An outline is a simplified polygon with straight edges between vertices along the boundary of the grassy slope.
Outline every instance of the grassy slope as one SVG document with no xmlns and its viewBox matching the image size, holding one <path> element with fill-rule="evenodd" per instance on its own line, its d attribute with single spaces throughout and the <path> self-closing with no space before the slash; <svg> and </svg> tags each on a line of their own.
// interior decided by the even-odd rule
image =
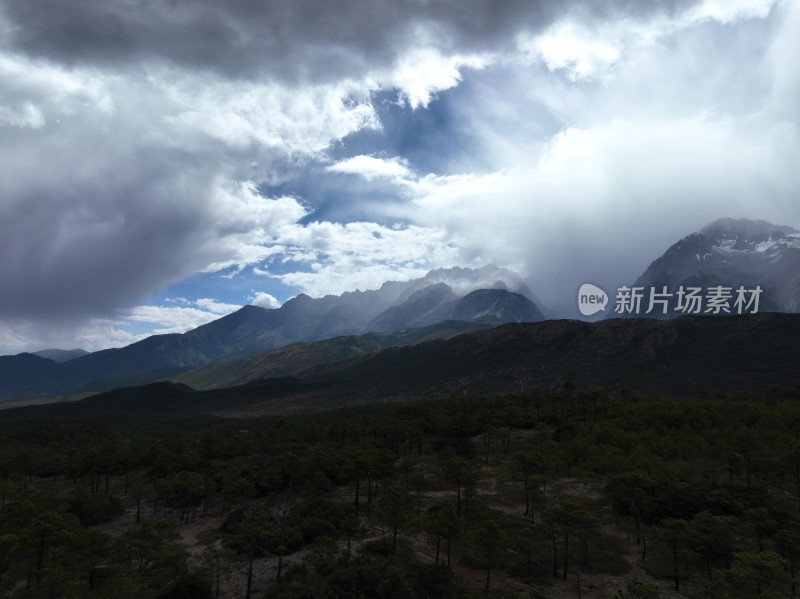
<svg viewBox="0 0 800 599">
<path fill-rule="evenodd" d="M 376 353 L 385 347 L 413 345 L 434 339 L 447 339 L 457 335 L 485 328 L 490 325 L 483 322 L 447 321 L 424 328 L 392 333 L 369 333 L 364 335 L 338 337 L 313 343 L 295 343 L 276 349 L 232 360 L 216 362 L 170 377 L 170 381 L 187 385 L 198 390 L 204 390 L 229 387 L 267 378 L 291 375 L 317 365 L 339 362 Z"/>
</svg>

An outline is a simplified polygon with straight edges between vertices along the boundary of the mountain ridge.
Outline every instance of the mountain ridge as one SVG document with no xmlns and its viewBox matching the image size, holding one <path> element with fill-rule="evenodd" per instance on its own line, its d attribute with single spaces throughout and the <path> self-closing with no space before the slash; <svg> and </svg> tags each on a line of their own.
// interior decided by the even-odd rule
<svg viewBox="0 0 800 599">
<path fill-rule="evenodd" d="M 534 323 L 512 323 L 458 335 L 446 340 L 434 340 L 407 346 L 386 348 L 376 353 L 325 364 L 312 365 L 291 375 L 257 380 L 229 388 L 195 392 L 184 384 L 165 383 L 115 391 L 80 401 L 10 410 L 15 414 L 46 414 L 54 418 L 86 412 L 146 411 L 203 413 L 228 417 L 245 417 L 399 400 L 476 395 L 530 392 L 576 385 L 578 389 L 598 389 L 621 394 L 626 390 L 665 397 L 699 397 L 717 392 L 764 393 L 776 388 L 800 388 L 800 371 L 795 367 L 800 359 L 800 314 L 765 313 L 752 315 L 714 317 L 688 316 L 667 320 L 649 319 L 616 319 L 597 321 L 551 320 Z"/>
<path fill-rule="evenodd" d="M 307 381 L 343 380 L 352 383 L 350 393 L 359 388 L 378 395 L 386 380 L 392 382 L 392 393 L 451 395 L 466 393 L 513 392 L 539 386 L 557 386 L 567 382 L 592 387 L 629 388 L 668 395 L 703 390 L 749 390 L 777 385 L 800 385 L 800 372 L 795 368 L 800 356 L 800 314 L 765 313 L 752 315 L 714 317 L 706 316 L 685 316 L 669 320 L 649 319 L 610 319 L 592 323 L 578 320 L 549 320 L 537 323 L 514 323 L 468 333 L 446 340 L 434 340 L 412 346 L 387 348 L 377 353 L 339 363 L 314 366 L 296 375 Z"/>
<path fill-rule="evenodd" d="M 424 277 L 405 282 L 386 282 L 377 290 L 347 292 L 339 296 L 328 295 L 318 299 L 301 293 L 276 309 L 248 306 L 182 334 L 154 335 L 125 347 L 103 350 L 56 365 L 8 356 L 0 357 L 0 399 L 36 394 L 60 394 L 107 390 L 125 385 L 151 382 L 219 360 L 240 357 L 297 342 L 312 342 L 344 335 L 358 335 L 374 330 L 370 325 L 376 319 L 381 323 L 381 315 L 407 302 L 409 298 L 428 289 L 450 288 L 448 297 L 423 311 L 412 304 L 404 306 L 404 316 L 382 327 L 383 331 L 404 330 L 451 320 L 451 310 L 461 293 L 467 293 L 477 285 L 496 284 L 530 293 L 516 274 L 501 268 L 488 266 L 480 269 L 442 269 L 431 271 Z M 490 318 L 476 309 L 473 316 L 466 315 L 465 320 L 479 320 L 486 326 L 519 319 L 517 313 L 508 318 L 497 312 Z M 520 295 L 529 305 L 527 314 L 538 318 L 538 309 L 529 298 Z M 440 279 L 459 284 L 457 293 Z M 509 289 L 499 293 L 513 294 Z"/>
<path fill-rule="evenodd" d="M 51 359 L 58 363 L 62 363 L 73 359 L 87 355 L 90 353 L 82 349 L 76 349 L 68 350 L 53 348 L 30 352 L 39 357 Z"/>
</svg>

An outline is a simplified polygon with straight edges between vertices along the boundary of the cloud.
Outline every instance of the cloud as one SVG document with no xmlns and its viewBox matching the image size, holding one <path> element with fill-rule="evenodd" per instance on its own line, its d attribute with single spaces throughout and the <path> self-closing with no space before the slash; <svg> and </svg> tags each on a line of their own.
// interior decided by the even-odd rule
<svg viewBox="0 0 800 599">
<path fill-rule="evenodd" d="M 538 33 L 523 33 L 516 38 L 521 62 L 529 64 L 534 61 L 541 61 L 552 71 L 564 71 L 572 81 L 606 76 L 615 66 L 628 60 L 644 48 L 661 43 L 664 39 L 707 22 L 713 22 L 729 25 L 741 20 L 767 18 L 774 7 L 780 4 L 780 0 L 734 0 L 722 2 L 718 0 L 704 0 L 682 10 L 655 11 L 647 19 L 636 19 L 626 15 L 620 19 L 596 19 L 592 12 L 575 11 Z"/>
<path fill-rule="evenodd" d="M 489 78 L 472 84 L 472 95 L 460 117 L 478 123 L 479 144 L 501 168 L 455 176 L 426 176 L 402 190 L 413 197 L 407 214 L 418 225 L 443 227 L 448 237 L 460 239 L 459 256 L 464 260 L 494 261 L 525 273 L 536 293 L 557 306 L 570 301 L 579 284 L 587 280 L 630 283 L 672 243 L 717 218 L 725 216 L 760 218 L 797 226 L 800 222 L 800 206 L 793 200 L 800 191 L 800 181 L 790 159 L 800 151 L 797 104 L 788 100 L 797 87 L 800 72 L 784 58 L 799 48 L 800 20 L 796 6 L 782 6 L 768 19 L 744 19 L 732 30 L 709 19 L 675 19 L 668 32 L 647 39 L 634 35 L 626 37 L 611 77 L 565 84 L 543 71 L 513 72 L 514 79 Z M 526 112 L 526 105 L 537 106 L 543 123 L 557 122 L 556 133 L 538 145 L 530 143 L 529 130 L 486 115 Z M 486 87 L 497 86 L 504 91 L 502 99 Z M 741 9 L 740 19 L 751 14 Z"/>
<path fill-rule="evenodd" d="M 370 222 L 354 222 L 343 224 L 313 221 L 304 226 L 288 227 L 283 231 L 280 240 L 285 249 L 281 269 L 255 269 L 256 274 L 274 278 L 287 285 L 299 288 L 313 296 L 319 296 L 358 289 L 376 289 L 386 280 L 403 280 L 421 276 L 434 267 L 453 265 L 458 253 L 456 241 L 448 238 L 444 230 L 432 226 L 398 225 L 389 227 Z"/>
<path fill-rule="evenodd" d="M 406 179 L 412 175 L 404 159 L 396 158 L 386 159 L 363 155 L 358 155 L 337 162 L 327 167 L 325 171 L 334 173 L 358 175 L 367 180 L 371 180 L 375 178 L 385 178 L 399 180 Z"/>
<path fill-rule="evenodd" d="M 233 68 L 239 51 L 212 35 L 207 44 L 231 51 L 230 62 L 213 63 L 211 71 L 192 62 L 199 57 L 186 51 L 190 36 L 173 37 L 178 23 L 205 24 L 204 18 L 218 12 L 216 3 L 168 10 L 163 24 L 154 3 L 133 14 L 129 6 L 87 2 L 63 12 L 61 4 L 32 9 L 28 4 L 6 1 L 2 13 L 9 36 L 0 61 L 0 87 L 9 100 L 0 111 L 0 128 L 6 129 L 0 153 L 6 172 L 0 209 L 0 286 L 7 291 L 0 297 L 0 318 L 77 318 L 109 315 L 117 308 L 136 305 L 142 299 L 191 274 L 233 268 L 235 273 L 279 251 L 279 230 L 308 216 L 310 209 L 295 198 L 262 198 L 255 190 L 255 180 L 281 181 L 283 165 L 315 159 L 331 144 L 357 131 L 378 127 L 370 93 L 392 83 L 394 59 L 400 60 L 400 44 L 397 57 L 359 66 L 353 78 L 322 78 L 320 83 L 303 85 L 268 69 L 240 72 Z M 452 61 L 441 59 L 448 74 L 437 83 L 433 66 L 424 85 L 428 97 L 439 87 L 452 85 Z M 246 30 L 250 21 L 245 6 L 232 7 L 226 17 Z M 125 28 L 126 35 L 98 36 L 105 26 Z M 248 45 L 261 43 L 245 34 Z M 300 42 L 287 51 L 301 51 Z M 224 75 L 215 69 L 230 68 Z"/>
<path fill-rule="evenodd" d="M 216 315 L 225 315 L 234 312 L 242 307 L 239 305 L 221 302 L 215 300 L 210 298 L 200 298 L 195 301 L 195 304 L 200 308 Z"/>
<path fill-rule="evenodd" d="M 316 154 L 327 148 L 332 140 L 340 139 L 358 130 L 380 126 L 369 98 L 369 89 L 366 85 L 346 82 L 338 84 L 304 86 L 300 89 L 286 86 L 276 86 L 272 83 L 210 80 L 200 87 L 196 77 L 184 77 L 172 82 L 166 92 L 184 108 L 178 115 L 168 117 L 169 122 L 206 135 L 238 150 L 245 150 L 251 147 L 273 148 L 287 154 Z"/>
<path fill-rule="evenodd" d="M 378 0 L 370 3 L 297 1 L 79 2 L 0 0 L 0 256 L 0 349 L 82 337 L 89 348 L 136 338 L 144 324 L 155 330 L 179 330 L 225 309 L 213 303 L 141 307 L 153 296 L 196 273 L 218 273 L 233 278 L 260 275 L 315 295 L 377 286 L 384 280 L 419 276 L 432 266 L 499 264 L 522 271 L 555 302 L 581 276 L 633 277 L 670 242 L 721 215 L 752 216 L 800 225 L 796 199 L 800 186 L 794 160 L 798 153 L 798 11 L 797 2 L 682 0 L 643 3 L 467 0 L 458 3 Z M 430 131 L 413 132 L 423 149 L 426 135 L 445 137 L 459 130 L 471 132 L 464 164 L 450 163 L 446 174 L 428 168 L 423 150 L 407 159 L 408 137 L 399 136 L 395 147 L 347 150 L 361 135 L 382 141 L 381 97 L 414 114 L 430 110 Z M 297 172 L 326 178 L 304 196 L 291 190 Z"/>
<path fill-rule="evenodd" d="M 252 290 L 249 298 L 251 301 L 251 305 L 253 305 L 269 309 L 275 309 L 280 307 L 280 301 L 272 295 L 265 292 Z"/>
<path fill-rule="evenodd" d="M 209 298 L 201 298 L 179 306 L 161 306 L 155 305 L 139 306 L 121 313 L 122 322 L 116 322 L 115 326 L 125 326 L 125 323 L 146 323 L 154 326 L 154 334 L 182 333 L 217 319 L 221 316 L 231 313 L 241 308 L 241 306 L 219 302 Z"/>
<path fill-rule="evenodd" d="M 679 1 L 647 4 L 574 2 L 567 6 L 554 0 L 531 3 L 526 0 L 511 0 L 500 3 L 484 0 L 464 0 L 458 3 L 382 0 L 366 3 L 357 0 L 323 3 L 312 0 L 297 0 L 288 5 L 280 0 L 266 0 L 255 3 L 247 0 L 137 3 L 90 0 L 67 5 L 56 0 L 41 0 L 35 4 L 24 0 L 3 0 L 7 43 L 29 55 L 70 65 L 91 64 L 99 68 L 135 69 L 144 63 L 154 63 L 188 71 L 199 71 L 231 79 L 265 78 L 289 83 L 332 82 L 361 77 L 365 71 L 389 71 L 406 62 L 408 48 L 432 48 L 449 57 L 503 51 L 511 47 L 516 32 L 542 29 L 563 12 L 586 6 L 597 17 L 627 12 L 640 16 L 685 5 Z M 399 68 L 415 81 L 420 76 Z"/>
<path fill-rule="evenodd" d="M 729 24 L 737 20 L 745 18 L 765 18 L 776 4 L 776 0 L 704 0 L 687 12 L 687 21 L 696 22 L 708 19 L 712 19 L 724 24 Z"/>
<path fill-rule="evenodd" d="M 122 347 L 145 338 L 149 334 L 143 333 L 132 333 L 124 322 L 112 319 L 90 318 L 81 320 L 40 322 L 39 320 L 13 319 L 0 323 L 0 353 L 12 355 L 23 352 L 29 352 L 52 348 L 75 349 L 79 348 L 88 351 L 94 351 L 114 347 Z"/>
<path fill-rule="evenodd" d="M 45 120 L 41 111 L 38 107 L 29 102 L 25 102 L 17 106 L 0 106 L 0 125 L 7 125 L 19 127 L 37 129 L 45 125 Z"/>
<path fill-rule="evenodd" d="M 166 305 L 145 305 L 118 311 L 113 318 L 96 318 L 80 319 L 67 322 L 52 321 L 44 323 L 27 319 L 15 319 L 7 323 L 0 322 L 0 348 L 5 355 L 50 348 L 80 348 L 91 351 L 128 345 L 153 334 L 183 333 L 240 309 L 240 305 L 226 303 L 210 298 L 191 300 L 184 298 L 169 298 Z M 147 333 L 136 332 L 146 326 Z"/>
<path fill-rule="evenodd" d="M 465 68 L 478 69 L 484 68 L 492 61 L 491 57 L 476 55 L 465 55 L 445 56 L 435 49 L 426 48 L 413 51 L 405 56 L 396 66 L 391 75 L 387 78 L 391 86 L 401 90 L 401 93 L 412 109 L 428 106 L 435 93 L 455 87 L 462 79 L 461 71 Z"/>
<path fill-rule="evenodd" d="M 637 120 L 620 120 L 587 129 L 571 128 L 555 137 L 535 163 L 484 175 L 422 179 L 416 186 L 415 217 L 421 225 L 436 223 L 446 229 L 445 237 L 459 236 L 459 255 L 464 259 L 500 262 L 535 279 L 534 291 L 551 303 L 562 301 L 578 283 L 587 280 L 611 281 L 615 284 L 631 281 L 676 240 L 722 215 L 762 217 L 778 222 L 800 221 L 800 213 L 796 208 L 788 214 L 777 205 L 768 203 L 755 207 L 752 198 L 763 196 L 763 177 L 791 182 L 792 175 L 781 154 L 789 149 L 780 142 L 786 131 L 771 129 L 741 133 L 738 122 L 725 118 L 714 119 L 690 118 L 655 123 Z M 790 197 L 795 188 L 790 184 L 773 192 L 779 197 Z"/>
<path fill-rule="evenodd" d="M 0 207 L 0 248 L 5 258 L 0 268 L 0 285 L 7 290 L 0 298 L 0 314 L 24 317 L 57 312 L 76 315 L 108 311 L 137 301 L 170 281 L 198 272 L 257 262 L 275 251 L 265 246 L 283 226 L 306 216 L 306 211 L 294 198 L 266 198 L 258 195 L 251 184 L 234 184 L 174 151 L 121 148 L 96 157 L 89 164 L 68 160 L 60 161 L 45 173 L 31 166 L 39 163 L 33 156 L 60 141 L 56 134 L 33 145 L 20 144 L 14 154 L 9 147 L 0 148 L 0 154 L 9 166 L 18 166 L 16 179 L 7 186 L 23 188 L 9 194 Z M 93 142 L 91 133 L 86 135 L 88 145 Z"/>
<path fill-rule="evenodd" d="M 550 70 L 566 70 L 570 79 L 575 80 L 592 77 L 604 72 L 619 61 L 621 56 L 621 41 L 613 34 L 605 31 L 600 35 L 596 32 L 584 28 L 581 24 L 567 21 L 560 23 L 521 45 L 533 58 L 542 60 Z"/>
<path fill-rule="evenodd" d="M 146 323 L 154 326 L 154 334 L 182 333 L 207 323 L 219 317 L 219 313 L 197 308 L 186 307 L 140 306 L 123 315 L 126 321 L 141 323 Z"/>
</svg>

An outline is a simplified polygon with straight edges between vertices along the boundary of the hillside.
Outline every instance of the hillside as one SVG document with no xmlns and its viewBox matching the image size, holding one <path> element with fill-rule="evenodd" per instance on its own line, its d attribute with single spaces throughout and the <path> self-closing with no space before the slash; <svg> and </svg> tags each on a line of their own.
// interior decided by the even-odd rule
<svg viewBox="0 0 800 599">
<path fill-rule="evenodd" d="M 774 386 L 792 387 L 800 385 L 800 346 L 795 342 L 800 334 L 800 315 L 772 313 L 733 317 L 684 317 L 672 320 L 620 319 L 588 323 L 573 321 L 510 324 L 404 347 L 392 347 L 367 355 L 288 371 L 291 364 L 310 363 L 321 357 L 375 349 L 361 338 L 343 338 L 319 345 L 298 346 L 238 363 L 258 366 L 262 371 L 289 374 L 293 377 L 257 380 L 231 388 L 196 392 L 185 385 L 165 384 L 113 392 L 77 402 L 30 408 L 41 415 L 89 411 L 116 410 L 123 396 L 126 410 L 133 412 L 147 405 L 147 410 L 229 414 L 272 413 L 416 398 L 527 391 L 536 388 L 561 388 L 566 382 L 589 388 L 623 389 L 666 396 L 693 397 L 703 393 L 748 391 L 763 392 Z M 198 371 L 197 378 L 219 376 L 220 372 Z M 245 376 L 244 372 L 231 368 L 228 377 Z"/>
<path fill-rule="evenodd" d="M 291 375 L 305 370 L 316 365 L 339 362 L 371 354 L 391 346 L 407 346 L 435 339 L 446 339 L 461 334 L 489 327 L 486 321 L 475 320 L 471 321 L 447 321 L 426 327 L 399 332 L 373 333 L 356 336 L 344 336 L 312 343 L 294 343 L 272 350 L 236 359 L 216 362 L 184 372 L 170 378 L 172 382 L 185 384 L 197 390 L 229 387 L 267 378 Z"/>
<path fill-rule="evenodd" d="M 446 341 L 434 341 L 412 347 L 386 349 L 377 354 L 343 363 L 315 367 L 301 374 L 308 380 L 334 380 L 348 383 L 348 393 L 356 395 L 445 395 L 465 393 L 494 393 L 560 385 L 568 381 L 581 386 L 623 388 L 673 395 L 686 395 L 705 390 L 745 390 L 764 389 L 773 385 L 800 385 L 800 374 L 796 367 L 800 357 L 800 346 L 796 343 L 800 330 L 800 315 L 772 313 L 732 317 L 684 317 L 667 321 L 640 319 L 633 320 L 615 319 L 591 323 L 564 320 L 527 324 L 511 324 L 463 335 Z"/>
</svg>

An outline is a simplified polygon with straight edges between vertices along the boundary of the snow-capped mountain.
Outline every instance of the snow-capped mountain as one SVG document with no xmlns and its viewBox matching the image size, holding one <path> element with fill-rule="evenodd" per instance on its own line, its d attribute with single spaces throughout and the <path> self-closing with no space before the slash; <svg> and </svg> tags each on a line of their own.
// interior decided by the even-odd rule
<svg viewBox="0 0 800 599">
<path fill-rule="evenodd" d="M 760 288 L 758 311 L 800 312 L 800 231 L 788 226 L 774 225 L 765 221 L 726 218 L 715 221 L 671 246 L 662 256 L 655 260 L 635 282 L 634 287 L 645 287 L 643 306 L 651 289 L 660 292 L 665 286 L 668 292 L 675 293 L 681 288 L 701 288 L 703 294 L 716 287 L 729 288 L 731 297 L 728 306 L 730 313 L 737 313 L 734 304 L 738 288 L 742 287 L 747 291 Z M 674 309 L 674 301 L 667 316 L 685 313 Z M 654 310 L 650 317 L 663 317 L 659 310 Z M 704 307 L 699 313 L 708 313 Z"/>
</svg>

